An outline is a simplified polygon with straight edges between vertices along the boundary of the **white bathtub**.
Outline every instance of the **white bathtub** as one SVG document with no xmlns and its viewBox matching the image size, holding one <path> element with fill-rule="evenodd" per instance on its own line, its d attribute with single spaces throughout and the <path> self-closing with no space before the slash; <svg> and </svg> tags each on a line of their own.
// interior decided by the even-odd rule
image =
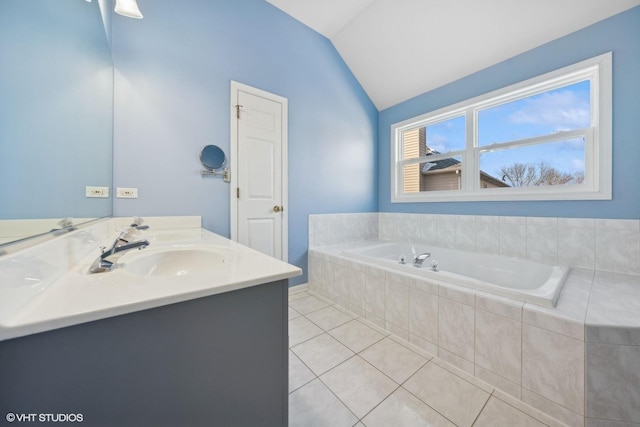
<svg viewBox="0 0 640 427">
<path fill-rule="evenodd" d="M 423 276 L 435 282 L 446 282 L 488 292 L 494 294 L 550 307 L 555 306 L 563 284 L 570 268 L 566 266 L 556 266 L 526 260 L 443 248 L 425 245 L 414 245 L 395 243 L 385 243 L 360 249 L 344 251 L 341 255 L 373 264 L 380 265 L 409 274 Z M 430 252 L 429 258 L 425 259 L 420 269 L 413 266 L 414 255 Z M 434 260 L 438 264 L 437 271 L 431 271 Z M 399 263 L 401 256 L 405 258 L 406 264 Z"/>
</svg>

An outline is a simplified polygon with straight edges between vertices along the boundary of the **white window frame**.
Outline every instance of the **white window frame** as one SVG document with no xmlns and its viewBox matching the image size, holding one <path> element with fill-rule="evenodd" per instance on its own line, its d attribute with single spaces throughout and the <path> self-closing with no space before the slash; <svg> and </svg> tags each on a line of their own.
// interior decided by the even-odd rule
<svg viewBox="0 0 640 427">
<path fill-rule="evenodd" d="M 578 200 L 612 200 L 612 52 L 598 56 L 495 91 L 391 125 L 391 203 L 467 201 Z M 482 110 L 579 82 L 590 79 L 591 95 L 591 127 L 478 147 L 478 112 Z M 501 148 L 530 145 L 563 140 L 577 137 L 585 137 L 585 178 L 582 184 L 546 186 L 495 188 L 480 188 L 480 171 L 479 164 L 480 154 Z M 456 117 L 465 114 L 466 136 L 466 146 L 464 150 L 404 160 L 402 156 L 402 136 L 405 131 L 425 126 Z M 462 157 L 462 173 L 461 188 L 457 190 L 427 191 L 412 193 L 403 193 L 403 170 L 405 165 L 432 161 L 456 156 Z"/>
</svg>

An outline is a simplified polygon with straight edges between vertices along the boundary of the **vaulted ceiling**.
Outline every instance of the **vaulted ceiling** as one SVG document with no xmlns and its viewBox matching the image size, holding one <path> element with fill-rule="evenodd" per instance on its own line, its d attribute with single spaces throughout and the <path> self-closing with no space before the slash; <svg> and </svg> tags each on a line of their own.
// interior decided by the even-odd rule
<svg viewBox="0 0 640 427">
<path fill-rule="evenodd" d="M 640 0 L 265 0 L 330 39 L 347 64 L 379 110 L 389 107 L 575 31 L 640 4 Z"/>
</svg>

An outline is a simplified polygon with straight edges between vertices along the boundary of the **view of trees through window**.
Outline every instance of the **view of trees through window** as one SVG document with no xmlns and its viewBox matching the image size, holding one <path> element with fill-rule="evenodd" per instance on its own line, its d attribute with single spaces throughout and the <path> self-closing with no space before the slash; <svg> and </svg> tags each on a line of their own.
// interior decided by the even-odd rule
<svg viewBox="0 0 640 427">
<path fill-rule="evenodd" d="M 478 113 L 478 145 L 482 147 L 490 145 L 556 134 L 562 132 L 589 128 L 591 124 L 590 93 L 590 82 L 587 80 L 483 110 Z M 480 168 L 490 174 L 515 187 L 548 185 L 581 184 L 584 179 L 585 155 L 585 138 L 579 137 L 542 143 L 509 147 L 502 150 L 483 152 L 480 158 Z"/>
<path fill-rule="evenodd" d="M 584 180 L 585 146 L 584 137 L 564 138 L 560 137 L 556 140 L 547 136 L 564 132 L 590 128 L 591 123 L 590 94 L 590 81 L 586 80 L 477 111 L 477 138 L 476 145 L 479 149 L 480 188 L 511 187 L 523 187 L 547 185 L 581 184 Z M 466 122 L 464 114 L 403 132 L 404 159 L 431 157 L 437 157 L 437 160 L 406 165 L 404 169 L 404 191 L 409 192 L 459 189 L 462 170 L 460 156 L 454 156 L 466 150 Z M 442 154 L 453 154 L 445 158 Z M 542 141 L 535 139 L 543 136 Z"/>
</svg>

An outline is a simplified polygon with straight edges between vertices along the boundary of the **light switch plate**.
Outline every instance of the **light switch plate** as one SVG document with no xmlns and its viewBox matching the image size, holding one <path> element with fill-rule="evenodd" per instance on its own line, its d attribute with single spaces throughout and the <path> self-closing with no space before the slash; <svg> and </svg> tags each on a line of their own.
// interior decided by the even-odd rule
<svg viewBox="0 0 640 427">
<path fill-rule="evenodd" d="M 109 187 L 104 187 L 86 186 L 86 197 L 89 198 L 108 198 L 109 196 Z"/>
<path fill-rule="evenodd" d="M 118 198 L 138 198 L 138 189 L 136 188 L 131 188 L 117 187 L 117 191 L 116 196 Z"/>
</svg>

